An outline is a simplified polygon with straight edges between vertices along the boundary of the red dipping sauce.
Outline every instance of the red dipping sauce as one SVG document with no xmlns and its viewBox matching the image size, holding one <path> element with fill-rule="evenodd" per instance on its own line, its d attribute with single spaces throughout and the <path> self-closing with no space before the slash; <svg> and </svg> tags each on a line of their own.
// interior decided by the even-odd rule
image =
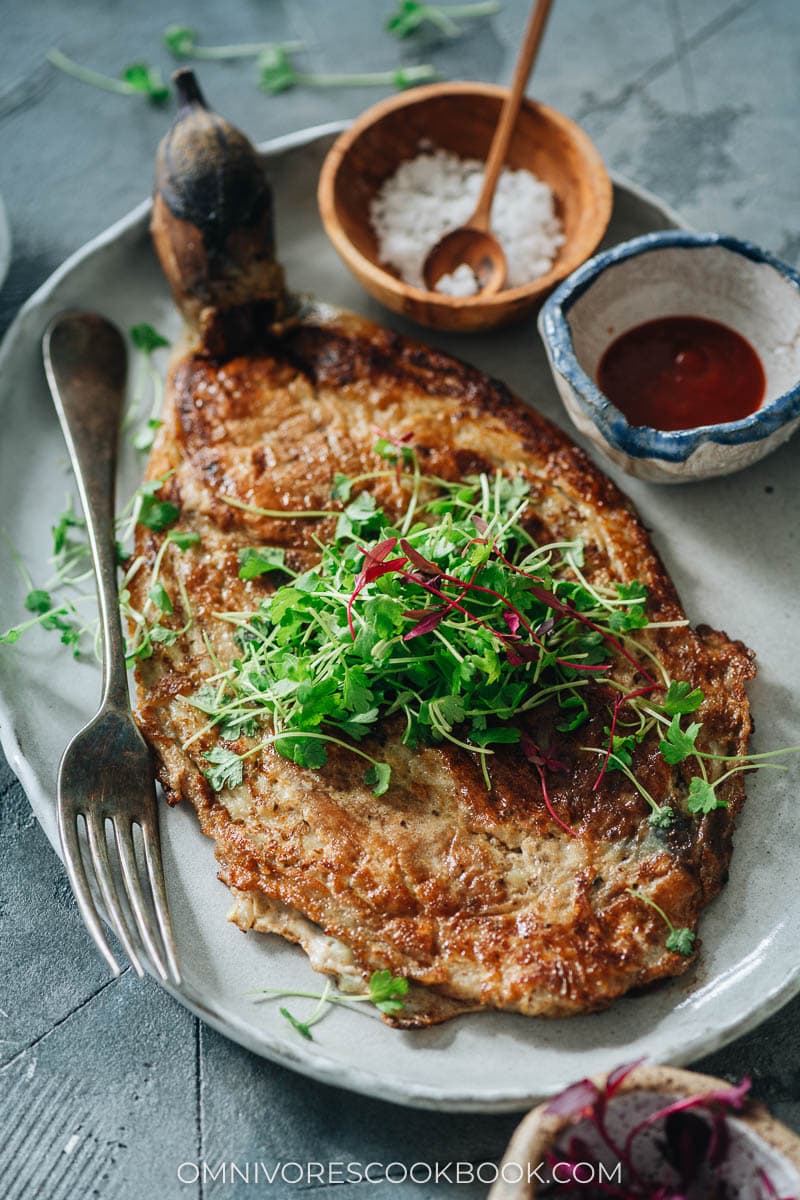
<svg viewBox="0 0 800 1200">
<path fill-rule="evenodd" d="M 766 381 L 761 361 L 750 343 L 733 329 L 715 321 L 693 316 L 673 316 L 649 321 L 623 333 L 605 351 L 598 369 L 598 385 L 615 406 L 621 410 L 631 425 L 674 431 L 738 420 L 756 411 L 764 400 Z"/>
</svg>

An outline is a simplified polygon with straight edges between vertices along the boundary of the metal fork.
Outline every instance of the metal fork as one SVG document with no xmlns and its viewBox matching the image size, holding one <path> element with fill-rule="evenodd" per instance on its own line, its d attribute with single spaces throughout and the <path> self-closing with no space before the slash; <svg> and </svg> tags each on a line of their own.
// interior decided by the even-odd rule
<svg viewBox="0 0 800 1200">
<path fill-rule="evenodd" d="M 106 962 L 116 976 L 121 970 L 109 946 L 99 915 L 98 899 L 136 972 L 142 977 L 147 959 L 164 981 L 178 986 L 180 977 L 165 888 L 153 767 L 150 752 L 132 718 L 118 600 L 114 518 L 114 500 L 117 448 L 125 394 L 127 352 L 121 333 L 105 319 L 94 313 L 67 312 L 53 319 L 43 338 L 43 352 L 47 378 L 77 481 L 97 583 L 103 651 L 102 699 L 98 713 L 72 740 L 61 759 L 58 783 L 58 826 L 65 865 L 81 915 Z M 136 824 L 141 830 L 141 849 L 138 854 L 133 835 Z"/>
</svg>

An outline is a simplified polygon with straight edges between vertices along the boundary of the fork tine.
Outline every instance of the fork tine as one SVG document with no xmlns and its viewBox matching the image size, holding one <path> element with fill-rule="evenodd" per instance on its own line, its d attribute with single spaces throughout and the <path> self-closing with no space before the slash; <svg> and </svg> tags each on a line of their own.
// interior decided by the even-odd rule
<svg viewBox="0 0 800 1200">
<path fill-rule="evenodd" d="M 99 885 L 103 901 L 113 926 L 131 963 L 139 977 L 143 977 L 144 973 L 139 950 L 134 946 L 126 920 L 121 909 L 111 868 L 105 832 L 105 818 L 90 810 L 84 816 L 95 874 Z"/>
<path fill-rule="evenodd" d="M 169 975 L 161 949 L 157 946 L 157 942 L 145 901 L 132 836 L 132 824 L 130 819 L 113 816 L 112 822 L 127 893 L 139 932 L 145 943 L 152 962 L 162 979 L 166 981 Z"/>
<path fill-rule="evenodd" d="M 64 814 L 59 805 L 58 818 L 60 839 L 64 854 L 64 861 L 69 879 L 81 916 L 97 947 L 115 977 L 121 975 L 121 968 L 110 948 L 91 893 L 82 856 L 76 814 Z"/>
<path fill-rule="evenodd" d="M 154 822 L 147 818 L 141 824 L 146 861 L 154 902 L 154 907 L 167 957 L 172 981 L 176 987 L 181 985 L 181 975 L 177 959 L 177 951 L 166 891 L 157 817 Z"/>
</svg>

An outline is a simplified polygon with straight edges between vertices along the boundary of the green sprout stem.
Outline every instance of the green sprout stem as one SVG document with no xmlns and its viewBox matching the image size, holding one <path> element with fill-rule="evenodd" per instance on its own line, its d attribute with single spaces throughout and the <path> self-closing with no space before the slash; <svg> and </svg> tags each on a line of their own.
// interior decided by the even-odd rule
<svg viewBox="0 0 800 1200">
<path fill-rule="evenodd" d="M 117 94 L 129 96 L 140 94 L 136 88 L 123 80 L 114 78 L 77 63 L 57 48 L 51 48 L 46 55 L 46 59 L 54 66 L 65 73 L 83 82 L 100 89 Z"/>
<path fill-rule="evenodd" d="M 193 35 L 185 38 L 179 51 L 173 49 L 175 56 L 184 59 L 207 60 L 229 60 L 256 57 L 276 49 L 281 49 L 288 53 L 299 52 L 305 49 L 305 43 L 297 40 L 277 43 L 268 41 L 264 42 L 241 43 L 224 45 L 198 45 Z M 165 31 L 168 48 L 172 49 L 169 39 L 171 28 Z M 187 35 L 191 34 L 189 30 L 182 30 Z"/>
<path fill-rule="evenodd" d="M 216 498 L 228 506 L 256 515 L 278 519 L 318 519 L 330 517 L 337 517 L 341 515 L 341 510 L 304 510 L 300 511 L 272 510 L 259 507 L 219 493 Z"/>
<path fill-rule="evenodd" d="M 655 911 L 665 924 L 668 930 L 668 936 L 666 940 L 666 948 L 671 952 L 679 954 L 685 957 L 691 957 L 696 939 L 695 933 L 690 929 L 676 927 L 670 917 L 659 904 L 639 889 L 627 887 L 626 892 Z"/>
<path fill-rule="evenodd" d="M 140 63 L 130 65 L 123 70 L 123 78 L 115 78 L 79 64 L 54 46 L 46 53 L 46 60 L 53 66 L 70 76 L 84 83 L 99 89 L 119 95 L 132 96 L 146 95 L 154 103 L 163 103 L 169 96 L 170 92 L 157 70 Z"/>
</svg>

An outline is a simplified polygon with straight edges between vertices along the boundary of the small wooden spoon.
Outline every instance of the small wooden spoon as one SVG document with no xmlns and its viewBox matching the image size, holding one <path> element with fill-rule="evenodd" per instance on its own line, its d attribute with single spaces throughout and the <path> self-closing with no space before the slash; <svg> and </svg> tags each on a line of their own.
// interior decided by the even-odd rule
<svg viewBox="0 0 800 1200">
<path fill-rule="evenodd" d="M 507 271 L 505 255 L 496 238 L 489 232 L 491 210 L 495 192 L 530 75 L 542 40 L 552 0 L 537 0 L 531 14 L 515 69 L 510 91 L 502 109 L 487 161 L 482 188 L 475 210 L 467 223 L 443 236 L 428 253 L 423 266 L 423 277 L 428 291 L 434 291 L 441 277 L 452 273 L 465 263 L 475 275 L 482 295 L 498 292 L 504 285 Z"/>
</svg>

